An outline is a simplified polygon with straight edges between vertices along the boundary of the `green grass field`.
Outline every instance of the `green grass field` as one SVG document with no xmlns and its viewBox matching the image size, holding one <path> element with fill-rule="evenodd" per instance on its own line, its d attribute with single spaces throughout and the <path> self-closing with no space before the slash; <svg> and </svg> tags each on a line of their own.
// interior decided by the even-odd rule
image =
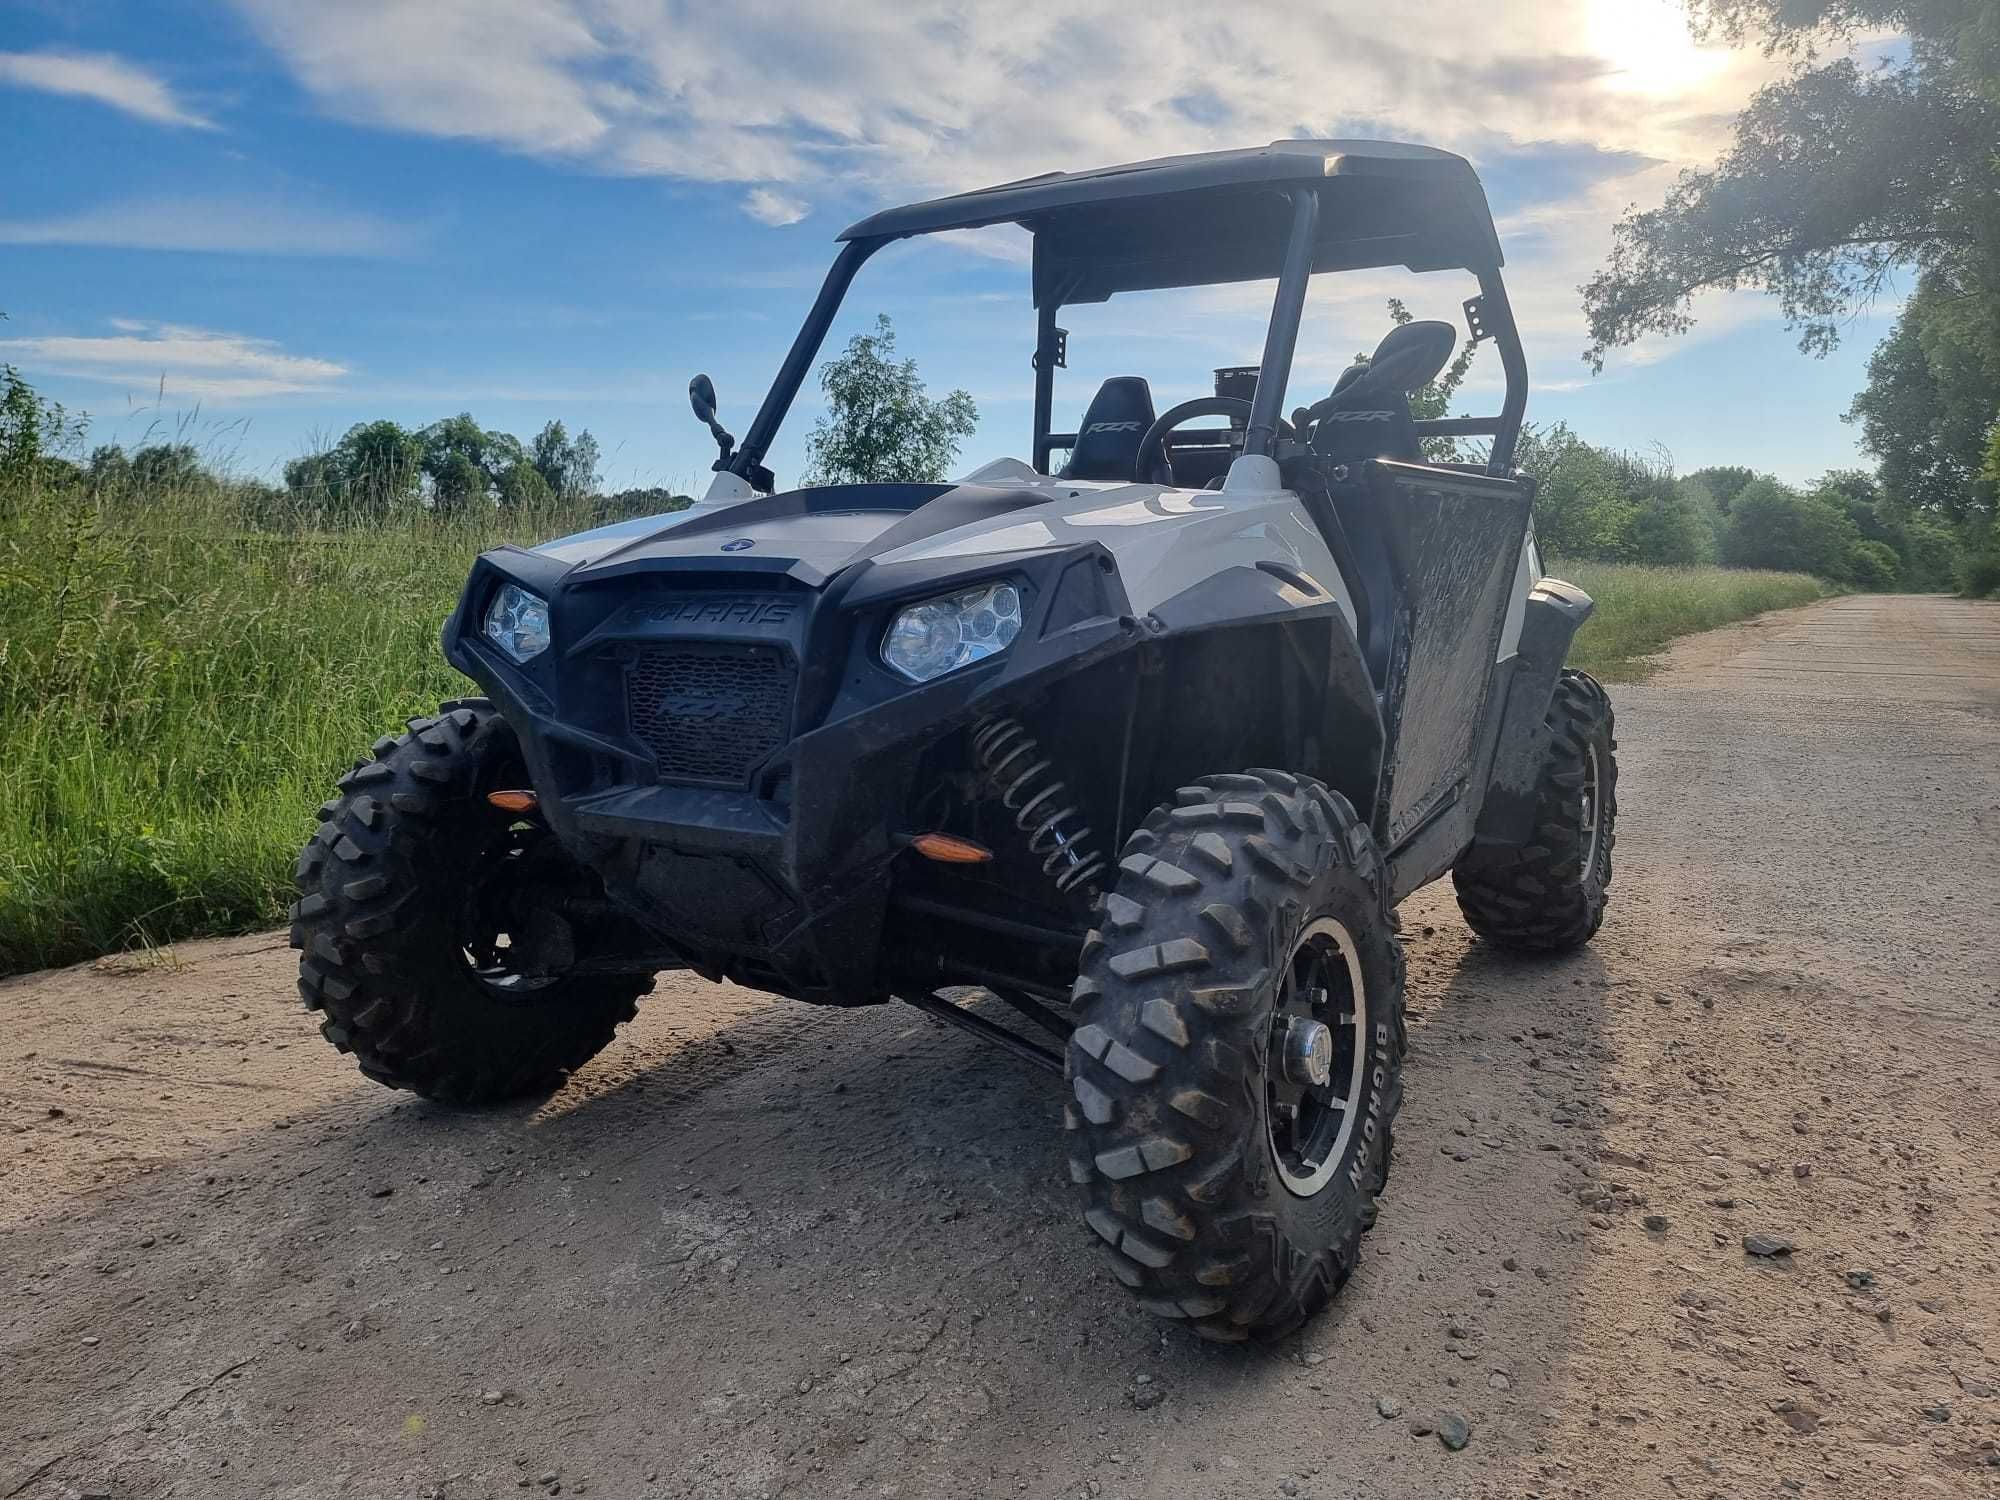
<svg viewBox="0 0 2000 1500">
<path fill-rule="evenodd" d="M 1703 567 L 1661 567 L 1624 564 L 1553 561 L 1548 571 L 1581 587 L 1597 601 L 1597 610 L 1580 632 L 1569 657 L 1570 662 L 1609 682 L 1630 681 L 1645 675 L 1644 658 L 1677 637 L 1703 631 L 1771 610 L 1811 603 L 1830 591 L 1816 579 L 1802 574 Z"/>
<path fill-rule="evenodd" d="M 376 529 L 277 533 L 245 529 L 212 500 L 165 501 L 107 516 L 74 500 L 0 495 L 0 974 L 186 937 L 251 929 L 283 919 L 293 859 L 334 779 L 378 736 L 468 685 L 442 663 L 437 635 L 473 556 L 501 540 L 532 542 L 587 524 L 579 514 L 548 513 L 449 525 L 419 517 Z M 1579 660 L 1615 674 L 1671 636 L 1819 595 L 1819 585 L 1801 576 L 1579 565 L 1566 573 L 1601 599 L 1580 643 Z"/>
</svg>

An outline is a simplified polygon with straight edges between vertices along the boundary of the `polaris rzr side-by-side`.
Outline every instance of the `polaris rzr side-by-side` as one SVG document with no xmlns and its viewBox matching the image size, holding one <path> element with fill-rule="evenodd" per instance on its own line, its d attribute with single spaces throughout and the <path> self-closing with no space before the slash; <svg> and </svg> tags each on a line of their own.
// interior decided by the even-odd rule
<svg viewBox="0 0 2000 1500">
<path fill-rule="evenodd" d="M 1449 872 L 1471 928 L 1500 946 L 1553 952 L 1585 942 L 1600 925 L 1611 869 L 1616 778 L 1611 704 L 1564 656 L 1592 601 L 1542 573 L 1531 533 L 1532 483 L 1511 468 L 1528 382 L 1492 220 L 1475 172 L 1458 156 L 1414 145 L 1314 139 L 1046 176 L 892 210 L 855 224 L 741 445 L 722 429 L 706 377 L 690 393 L 723 450 L 705 498 L 688 510 L 479 557 L 443 636 L 445 654 L 485 695 L 443 704 L 343 777 L 298 865 L 301 990 L 328 1038 L 379 1082 L 465 1105 L 550 1089 L 601 1049 L 665 968 L 834 1006 L 903 1000 L 1062 1075 L 1069 1169 L 1114 1272 L 1151 1309 L 1219 1340 L 1284 1334 L 1320 1308 L 1351 1272 L 1389 1169 L 1405 1039 L 1396 903 Z M 999 459 L 954 484 L 861 484 L 779 491 L 763 461 L 857 270 L 896 239 L 1008 223 L 1032 235 L 1034 418 L 1029 461 Z M 1146 379 L 1106 379 L 1069 433 L 1052 430 L 1063 308 L 1129 292 L 1276 279 L 1260 363 L 1217 372 L 1215 394 L 1156 411 Z M 1413 419 L 1410 400 L 1452 357 L 1450 323 L 1404 323 L 1326 391 L 1284 413 L 1308 283 L 1316 273 L 1386 268 L 1470 274 L 1469 336 L 1493 342 L 1506 382 L 1498 416 Z M 1483 462 L 1427 458 L 1426 440 L 1484 439 Z"/>
</svg>

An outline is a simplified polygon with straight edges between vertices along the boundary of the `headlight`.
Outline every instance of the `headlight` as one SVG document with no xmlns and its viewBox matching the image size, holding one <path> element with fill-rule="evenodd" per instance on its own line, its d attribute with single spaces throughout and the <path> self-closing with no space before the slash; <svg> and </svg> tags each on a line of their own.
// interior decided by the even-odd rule
<svg viewBox="0 0 2000 1500">
<path fill-rule="evenodd" d="M 540 597 L 510 582 L 500 589 L 487 610 L 484 623 L 484 635 L 515 662 L 524 663 L 546 649 L 550 643 L 548 602 Z"/>
<path fill-rule="evenodd" d="M 926 682 L 1007 649 L 1023 625 L 1019 590 L 1010 584 L 997 583 L 927 600 L 898 612 L 882 641 L 881 656 L 886 665 L 914 681 Z"/>
</svg>

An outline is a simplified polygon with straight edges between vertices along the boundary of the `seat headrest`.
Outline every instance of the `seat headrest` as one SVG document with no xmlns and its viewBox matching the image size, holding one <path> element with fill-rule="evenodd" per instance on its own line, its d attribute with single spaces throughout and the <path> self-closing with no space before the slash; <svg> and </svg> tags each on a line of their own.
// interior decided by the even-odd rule
<svg viewBox="0 0 2000 1500">
<path fill-rule="evenodd" d="M 1106 379 L 1085 410 L 1069 460 L 1058 477 L 1097 480 L 1131 480 L 1140 442 L 1156 415 L 1149 384 L 1143 377 L 1123 376 Z"/>
<path fill-rule="evenodd" d="M 1366 369 L 1370 385 L 1378 389 L 1393 389 L 1409 395 L 1434 380 L 1451 358 L 1456 342 L 1456 332 L 1450 323 L 1428 320 L 1411 322 L 1394 327 L 1379 343 Z"/>
</svg>

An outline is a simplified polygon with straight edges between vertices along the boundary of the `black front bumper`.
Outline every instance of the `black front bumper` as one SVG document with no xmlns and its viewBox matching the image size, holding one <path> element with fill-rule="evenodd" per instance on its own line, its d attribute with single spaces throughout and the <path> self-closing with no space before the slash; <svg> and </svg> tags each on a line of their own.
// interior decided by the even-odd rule
<svg viewBox="0 0 2000 1500">
<path fill-rule="evenodd" d="M 850 1005 L 883 999 L 888 989 L 880 943 L 894 871 L 922 797 L 925 753 L 987 713 L 1031 699 L 1042 686 L 1136 645 L 1146 631 L 1132 616 L 1108 551 L 1089 542 L 942 562 L 879 564 L 864 559 L 827 577 L 781 557 L 668 558 L 620 570 L 572 569 L 540 554 L 505 547 L 480 558 L 444 634 L 446 657 L 481 686 L 517 733 L 547 821 L 573 854 L 600 874 L 609 896 L 659 937 L 668 953 L 702 972 L 804 999 Z M 912 684 L 880 663 L 879 642 L 896 610 L 920 599 L 1003 578 L 1023 591 L 1023 630 L 1008 651 L 927 684 Z M 550 600 L 552 646 L 522 666 L 483 639 L 479 626 L 494 592 L 512 581 Z M 775 740 L 765 719 L 743 734 L 743 718 L 770 713 L 772 662 L 781 663 L 790 702 Z M 678 755 L 676 736 L 723 732 L 743 755 Z M 724 664 L 633 686 L 661 657 Z M 731 688 L 730 652 L 757 665 L 755 690 Z M 635 724 L 635 703 L 652 717 Z"/>
</svg>

